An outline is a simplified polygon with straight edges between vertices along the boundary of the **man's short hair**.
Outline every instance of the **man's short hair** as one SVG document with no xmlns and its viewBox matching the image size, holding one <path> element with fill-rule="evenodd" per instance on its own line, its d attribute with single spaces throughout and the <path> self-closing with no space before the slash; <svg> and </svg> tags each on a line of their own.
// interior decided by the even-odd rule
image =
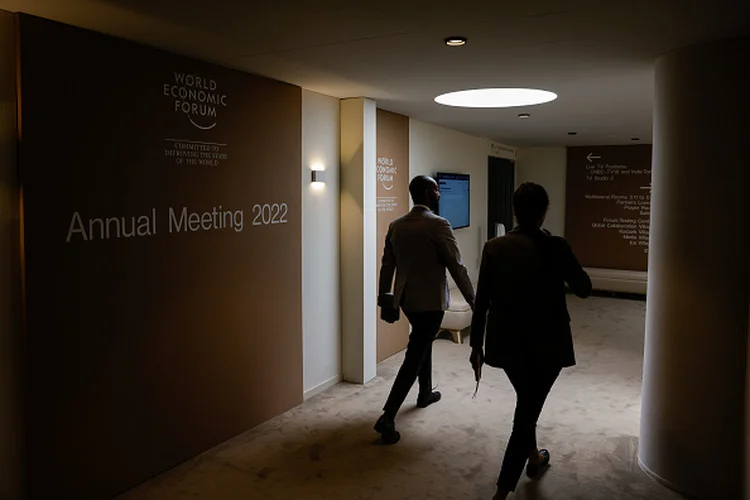
<svg viewBox="0 0 750 500">
<path fill-rule="evenodd" d="M 425 193 L 427 190 L 431 190 L 435 182 L 430 176 L 424 175 L 418 175 L 412 179 L 409 185 L 409 191 L 413 202 L 417 203 L 420 201 L 424 201 L 426 196 Z"/>
<path fill-rule="evenodd" d="M 541 185 L 531 182 L 525 182 L 518 187 L 514 193 L 513 198 L 513 206 L 516 219 L 520 225 L 536 225 L 540 219 L 544 218 L 549 206 L 549 198 L 547 192 Z"/>
</svg>

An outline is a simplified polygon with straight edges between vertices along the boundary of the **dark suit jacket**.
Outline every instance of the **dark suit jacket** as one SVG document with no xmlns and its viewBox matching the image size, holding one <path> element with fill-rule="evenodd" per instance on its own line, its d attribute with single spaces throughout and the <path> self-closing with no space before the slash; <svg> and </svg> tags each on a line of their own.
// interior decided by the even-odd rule
<svg viewBox="0 0 750 500">
<path fill-rule="evenodd" d="M 515 228 L 507 235 L 489 240 L 484 246 L 477 288 L 475 308 L 471 329 L 471 347 L 485 349 L 485 363 L 493 367 L 504 368 L 527 364 L 565 367 L 576 364 L 565 293 L 565 282 L 581 298 L 589 296 L 592 289 L 590 278 L 581 266 L 564 238 L 552 236 L 538 229 Z"/>
<path fill-rule="evenodd" d="M 474 302 L 474 289 L 462 260 L 455 236 L 449 222 L 425 207 L 417 205 L 407 214 L 393 221 L 390 225 L 385 241 L 379 280 L 379 298 L 390 292 L 395 273 L 394 297 L 395 305 L 400 305 L 403 310 L 411 312 L 444 311 L 449 305 L 449 290 L 446 273 L 447 268 L 468 303 Z"/>
</svg>

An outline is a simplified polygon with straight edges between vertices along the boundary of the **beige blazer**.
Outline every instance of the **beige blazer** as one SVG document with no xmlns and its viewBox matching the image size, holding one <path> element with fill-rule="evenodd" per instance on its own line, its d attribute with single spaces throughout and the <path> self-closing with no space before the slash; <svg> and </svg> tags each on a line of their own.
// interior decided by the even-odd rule
<svg viewBox="0 0 750 500">
<path fill-rule="evenodd" d="M 450 272 L 461 293 L 470 304 L 474 304 L 474 290 L 466 269 L 462 262 L 460 253 L 455 236 L 449 222 L 423 206 L 417 205 L 407 214 L 393 221 L 390 225 L 385 241 L 379 280 L 379 297 L 390 292 L 395 272 L 394 300 L 403 310 L 411 312 L 443 311 L 449 307 L 449 293 L 446 269 Z"/>
</svg>

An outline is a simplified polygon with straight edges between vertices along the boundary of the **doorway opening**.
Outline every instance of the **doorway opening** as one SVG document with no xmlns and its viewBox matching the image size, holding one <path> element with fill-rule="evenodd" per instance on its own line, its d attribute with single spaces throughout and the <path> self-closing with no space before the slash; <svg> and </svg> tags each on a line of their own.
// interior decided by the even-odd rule
<svg viewBox="0 0 750 500">
<path fill-rule="evenodd" d="M 491 239 L 511 230 L 513 226 L 513 216 L 512 199 L 515 188 L 515 165 L 513 161 L 508 159 L 491 156 L 488 159 L 488 205 L 487 223 L 488 229 L 487 240 Z"/>
</svg>

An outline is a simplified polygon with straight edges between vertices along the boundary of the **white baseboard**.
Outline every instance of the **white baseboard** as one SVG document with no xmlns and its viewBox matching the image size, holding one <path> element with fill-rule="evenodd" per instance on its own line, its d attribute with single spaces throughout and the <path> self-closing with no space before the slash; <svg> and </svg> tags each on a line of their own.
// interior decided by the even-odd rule
<svg viewBox="0 0 750 500">
<path fill-rule="evenodd" d="M 592 281 L 593 289 L 602 291 L 641 294 L 646 294 L 647 290 L 647 272 L 609 269 L 591 268 L 586 269 Z"/>
<path fill-rule="evenodd" d="M 319 394 L 336 385 L 342 381 L 342 375 L 338 375 L 326 381 L 325 381 L 310 389 L 305 391 L 303 395 L 303 399 L 306 400 L 318 394 Z"/>
</svg>

